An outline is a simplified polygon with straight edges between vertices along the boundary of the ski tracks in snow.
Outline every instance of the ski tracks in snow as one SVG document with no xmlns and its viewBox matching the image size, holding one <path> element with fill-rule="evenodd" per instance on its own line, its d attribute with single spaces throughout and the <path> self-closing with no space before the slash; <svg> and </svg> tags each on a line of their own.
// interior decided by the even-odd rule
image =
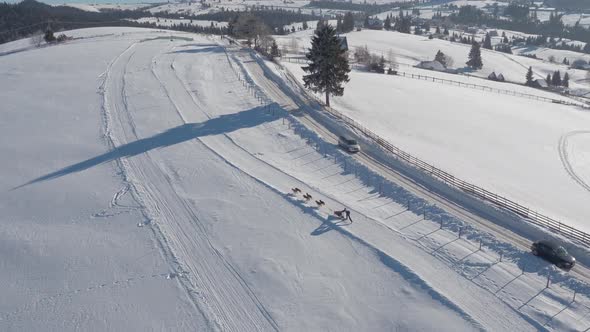
<svg viewBox="0 0 590 332">
<path fill-rule="evenodd" d="M 573 180 L 590 193 L 590 184 L 586 183 L 584 180 L 575 170 L 569 159 L 568 144 L 569 139 L 574 136 L 584 134 L 590 134 L 590 131 L 586 130 L 575 130 L 577 131 L 572 131 L 565 134 L 560 137 L 558 145 L 558 150 L 561 162 L 565 170 Z"/>
<path fill-rule="evenodd" d="M 174 271 L 181 271 L 178 278 L 192 302 L 212 329 L 232 331 L 278 330 L 278 326 L 271 316 L 239 273 L 232 265 L 210 242 L 206 230 L 193 206 L 180 195 L 166 172 L 162 158 L 157 150 L 149 151 L 136 155 L 132 158 L 118 158 L 117 162 L 123 174 L 125 182 L 130 185 L 148 220 L 157 221 L 149 224 L 166 259 Z M 132 63 L 133 53 L 126 50 L 123 54 L 117 57 L 107 72 L 102 89 L 104 98 L 105 135 L 112 143 L 112 147 L 118 146 L 140 140 L 128 104 L 127 96 L 125 91 L 127 66 Z M 182 115 L 165 85 L 158 77 L 155 70 L 155 57 L 150 60 L 153 77 L 159 81 L 164 92 L 181 117 Z M 143 52 L 157 51 L 156 57 L 164 51 L 162 47 L 151 50 L 150 43 L 141 43 L 148 49 Z M 198 144 L 192 139 L 188 144 Z"/>
</svg>

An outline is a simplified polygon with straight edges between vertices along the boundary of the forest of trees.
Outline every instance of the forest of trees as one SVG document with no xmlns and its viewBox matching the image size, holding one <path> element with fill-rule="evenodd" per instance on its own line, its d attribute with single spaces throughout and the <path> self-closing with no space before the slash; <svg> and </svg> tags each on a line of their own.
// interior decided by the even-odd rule
<svg viewBox="0 0 590 332">
<path fill-rule="evenodd" d="M 16 4 L 0 3 L 0 44 L 29 36 L 40 31 L 44 32 L 47 28 L 49 22 L 54 31 L 84 27 L 105 26 L 103 25 L 115 26 L 119 25 L 128 26 L 143 26 L 130 21 L 125 21 L 122 19 L 137 19 L 141 17 L 152 16 L 148 12 L 123 10 L 124 11 L 89 12 L 66 6 L 52 6 L 32 0 L 25 0 Z"/>
<path fill-rule="evenodd" d="M 363 12 L 367 15 L 372 15 L 390 10 L 393 8 L 407 8 L 411 7 L 417 3 L 416 1 L 410 2 L 393 2 L 384 4 L 364 3 L 357 3 L 340 1 L 318 0 L 312 0 L 309 4 L 304 7 L 313 8 L 321 8 L 330 9 L 345 10 L 359 12 Z"/>
<path fill-rule="evenodd" d="M 523 32 L 526 33 L 566 38 L 586 42 L 590 42 L 590 30 L 579 25 L 569 26 L 565 26 L 561 19 L 563 15 L 552 13 L 548 21 L 540 22 L 534 19 L 534 15 L 529 15 L 529 11 L 528 7 L 512 5 L 506 8 L 504 13 L 513 18 L 512 20 L 508 20 L 496 18 L 473 6 L 464 6 L 460 7 L 458 13 L 451 14 L 448 19 L 455 23 L 483 25 L 496 28 Z"/>
</svg>

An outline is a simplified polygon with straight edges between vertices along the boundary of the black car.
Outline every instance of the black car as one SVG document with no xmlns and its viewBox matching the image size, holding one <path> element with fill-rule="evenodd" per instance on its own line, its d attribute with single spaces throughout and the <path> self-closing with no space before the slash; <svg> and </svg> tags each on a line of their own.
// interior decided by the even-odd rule
<svg viewBox="0 0 590 332">
<path fill-rule="evenodd" d="M 568 271 L 573 268 L 576 262 L 575 258 L 569 254 L 565 248 L 557 243 L 552 241 L 546 240 L 542 240 L 533 243 L 531 247 L 532 253 L 537 256 L 541 257 L 550 262 L 554 264 L 558 267 L 564 270 Z"/>
</svg>

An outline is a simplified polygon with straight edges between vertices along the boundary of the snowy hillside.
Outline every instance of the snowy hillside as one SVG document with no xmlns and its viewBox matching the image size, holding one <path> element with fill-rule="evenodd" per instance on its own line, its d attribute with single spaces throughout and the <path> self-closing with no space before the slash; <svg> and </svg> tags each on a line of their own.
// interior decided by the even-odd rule
<svg viewBox="0 0 590 332">
<path fill-rule="evenodd" d="M 3 217 L 0 229 L 0 284 L 4 291 L 0 301 L 0 330 L 101 331 L 107 330 L 258 331 L 262 330 L 321 331 L 397 330 L 450 331 L 576 331 L 590 328 L 590 287 L 584 266 L 571 273 L 560 272 L 528 253 L 528 248 L 510 240 L 518 236 L 500 237 L 470 224 L 468 210 L 456 216 L 447 206 L 438 206 L 383 171 L 378 171 L 336 148 L 326 127 L 308 116 L 312 102 L 286 88 L 284 72 L 245 49 L 232 48 L 216 37 L 145 29 L 101 28 L 68 32 L 79 39 L 52 46 L 17 50 L 23 42 L 8 43 L 0 65 L 0 92 L 5 108 L 0 116 L 1 141 L 0 204 Z M 585 114 L 538 105 L 540 112 L 567 114 L 566 121 L 585 120 Z M 383 77 L 383 90 L 404 92 L 396 77 Z M 344 207 L 352 211 L 352 220 L 340 220 L 333 214 Z M 568 140 L 568 149 L 585 147 L 581 136 Z M 360 73 L 347 91 L 362 91 Z M 571 153 L 574 168 L 586 160 L 584 155 Z M 437 98 L 445 91 L 415 85 Z M 479 150 L 474 139 L 480 127 L 474 127 L 470 139 L 472 150 Z M 457 102 L 481 97 L 467 92 Z M 553 118 L 538 121 L 552 129 Z M 361 104 L 348 104 L 358 112 L 365 112 Z M 429 140 L 416 129 L 410 134 Z M 401 135 L 394 138 L 419 145 Z M 551 288 L 546 288 L 547 274 L 552 280 Z M 339 100 L 344 110 L 349 100 Z M 305 202 L 302 193 L 314 196 Z M 479 120 L 490 122 L 484 113 Z"/>
<path fill-rule="evenodd" d="M 586 77 L 586 71 L 580 70 L 573 70 L 560 63 L 552 63 L 545 61 L 483 49 L 482 48 L 483 69 L 472 72 L 466 68 L 470 46 L 458 43 L 452 43 L 448 41 L 390 31 L 370 30 L 346 33 L 349 47 L 353 53 L 355 48 L 367 46 L 370 52 L 377 55 L 382 55 L 387 58 L 390 51 L 394 53 L 397 62 L 413 66 L 422 61 L 433 60 L 438 50 L 451 57 L 454 63 L 452 68 L 456 68 L 470 75 L 485 78 L 492 72 L 503 74 L 507 81 L 519 83 L 524 83 L 527 69 L 532 66 L 536 78 L 544 78 L 550 73 L 560 70 L 563 75 L 566 71 L 571 77 L 571 89 L 589 90 L 587 84 L 583 81 Z M 277 40 L 284 45 L 289 45 L 292 39 L 296 39 L 302 52 L 309 47 L 312 30 L 298 32 L 285 36 L 276 36 Z M 560 62 L 564 59 L 560 57 L 556 60 Z M 509 85 L 509 89 L 515 88 Z"/>
</svg>

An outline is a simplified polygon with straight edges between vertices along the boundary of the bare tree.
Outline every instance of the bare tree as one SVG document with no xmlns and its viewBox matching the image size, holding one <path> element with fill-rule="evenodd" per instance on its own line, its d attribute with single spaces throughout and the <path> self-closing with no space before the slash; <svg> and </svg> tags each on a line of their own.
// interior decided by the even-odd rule
<svg viewBox="0 0 590 332">
<path fill-rule="evenodd" d="M 289 47 L 291 51 L 291 53 L 296 54 L 298 53 L 299 49 L 299 47 L 297 39 L 294 37 L 290 38 Z"/>
<path fill-rule="evenodd" d="M 258 47 L 258 44 L 261 39 L 271 34 L 271 29 L 267 26 L 257 17 L 251 14 L 240 14 L 235 24 L 234 33 L 239 37 L 254 41 L 254 47 Z"/>
<path fill-rule="evenodd" d="M 361 64 L 368 64 L 370 61 L 371 56 L 367 46 L 362 47 L 357 47 L 355 48 L 354 57 L 357 62 Z"/>
<path fill-rule="evenodd" d="M 454 59 L 450 56 L 451 55 L 445 54 L 446 67 L 449 68 L 453 67 L 454 63 Z"/>
<path fill-rule="evenodd" d="M 281 51 L 281 55 L 282 53 L 285 57 L 289 52 L 289 51 L 288 47 L 284 44 L 282 45 L 281 45 L 280 49 Z"/>
<path fill-rule="evenodd" d="M 44 40 L 44 34 L 42 31 L 38 31 L 30 38 L 30 42 L 32 46 L 33 45 L 37 47 L 39 47 Z"/>
<path fill-rule="evenodd" d="M 549 62 L 554 63 L 556 62 L 556 60 L 555 56 L 552 55 L 548 57 Z"/>
<path fill-rule="evenodd" d="M 395 69 L 399 68 L 398 67 L 397 59 L 392 49 L 389 49 L 387 55 L 388 62 L 390 66 L 390 68 Z"/>
</svg>

